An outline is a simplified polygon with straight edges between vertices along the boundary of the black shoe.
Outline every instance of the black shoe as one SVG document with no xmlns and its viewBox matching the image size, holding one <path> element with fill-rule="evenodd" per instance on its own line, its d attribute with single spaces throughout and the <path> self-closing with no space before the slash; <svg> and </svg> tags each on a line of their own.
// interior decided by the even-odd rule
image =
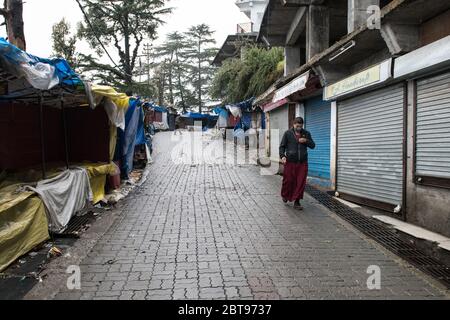
<svg viewBox="0 0 450 320">
<path fill-rule="evenodd" d="M 303 208 L 301 204 L 300 205 L 300 201 L 296 201 L 294 204 L 294 209 L 299 210 L 303 210 Z"/>
<path fill-rule="evenodd" d="M 288 203 L 288 200 L 284 198 L 282 199 L 285 204 Z"/>
</svg>

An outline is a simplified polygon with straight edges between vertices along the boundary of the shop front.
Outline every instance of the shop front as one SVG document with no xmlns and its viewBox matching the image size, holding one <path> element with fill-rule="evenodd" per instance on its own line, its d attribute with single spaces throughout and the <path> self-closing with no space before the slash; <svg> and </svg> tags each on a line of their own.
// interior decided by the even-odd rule
<svg viewBox="0 0 450 320">
<path fill-rule="evenodd" d="M 316 148 L 313 150 L 309 150 L 309 155 L 308 159 L 309 165 L 309 182 L 314 185 L 318 185 L 327 188 L 331 188 L 331 176 L 330 172 L 331 164 L 331 153 L 332 149 L 331 140 L 332 125 L 331 118 L 331 104 L 323 100 L 321 96 L 304 100 L 304 111 L 305 127 L 311 134 L 316 144 Z"/>
<path fill-rule="evenodd" d="M 337 195 L 347 200 L 379 208 L 400 215 L 405 205 L 405 187 L 406 151 L 405 147 L 406 127 L 406 86 L 402 83 L 392 85 L 392 59 L 388 59 L 380 64 L 376 65 L 338 82 L 325 88 L 324 95 L 325 100 L 336 101 L 337 109 L 336 185 Z"/>
<path fill-rule="evenodd" d="M 439 40 L 396 59 L 395 63 L 394 74 L 395 79 L 404 80 L 408 88 L 408 160 L 406 193 L 407 197 L 406 220 L 450 237 L 450 95 L 450 35 Z"/>
<path fill-rule="evenodd" d="M 312 71 L 308 71 L 275 91 L 271 103 L 264 106 L 267 117 L 268 136 L 266 142 L 267 151 L 272 161 L 279 161 L 279 145 L 285 131 L 292 127 L 294 119 L 300 116 L 304 118 L 306 130 L 310 131 L 316 143 L 316 148 L 313 150 L 309 150 L 309 183 L 327 189 L 331 189 L 332 185 L 331 175 L 332 157 L 334 152 L 331 135 L 334 130 L 335 122 L 333 122 L 331 117 L 332 111 L 331 103 L 323 100 L 321 95 L 322 89 L 319 79 Z"/>
</svg>

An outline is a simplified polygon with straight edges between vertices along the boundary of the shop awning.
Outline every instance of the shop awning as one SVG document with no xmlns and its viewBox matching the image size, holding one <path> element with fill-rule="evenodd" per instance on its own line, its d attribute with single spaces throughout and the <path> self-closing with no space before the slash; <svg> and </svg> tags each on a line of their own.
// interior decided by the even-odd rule
<svg viewBox="0 0 450 320">
<path fill-rule="evenodd" d="M 276 102 L 269 103 L 263 106 L 263 108 L 264 112 L 268 112 L 273 110 L 283 105 L 288 103 L 290 101 L 286 98 L 281 100 L 280 100 Z"/>
<path fill-rule="evenodd" d="M 282 100 L 291 95 L 299 91 L 306 89 L 306 86 L 309 79 L 310 71 L 307 71 L 276 91 L 273 97 L 273 98 L 272 102 L 276 102 Z"/>
</svg>

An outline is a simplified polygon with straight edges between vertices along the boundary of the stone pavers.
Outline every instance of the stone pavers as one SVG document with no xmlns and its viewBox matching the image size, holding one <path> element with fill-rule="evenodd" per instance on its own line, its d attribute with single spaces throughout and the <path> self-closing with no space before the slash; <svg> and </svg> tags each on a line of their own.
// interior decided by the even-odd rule
<svg viewBox="0 0 450 320">
<path fill-rule="evenodd" d="M 304 201 L 305 212 L 299 212 L 283 204 L 279 197 L 281 177 L 261 175 L 259 166 L 251 165 L 173 163 L 171 155 L 181 159 L 183 151 L 177 151 L 169 133 L 159 133 L 156 137 L 156 155 L 147 181 L 125 201 L 122 215 L 100 240 L 82 263 L 82 289 L 78 291 L 61 290 L 56 299 L 274 299 L 358 299 L 445 298 L 444 293 L 427 282 L 423 277 L 374 244 L 368 239 L 342 223 L 309 196 Z M 371 264 L 381 267 L 381 290 L 369 290 L 366 283 L 368 278 L 367 269 Z M 222 141 L 208 142 L 208 148 L 222 148 Z"/>
</svg>

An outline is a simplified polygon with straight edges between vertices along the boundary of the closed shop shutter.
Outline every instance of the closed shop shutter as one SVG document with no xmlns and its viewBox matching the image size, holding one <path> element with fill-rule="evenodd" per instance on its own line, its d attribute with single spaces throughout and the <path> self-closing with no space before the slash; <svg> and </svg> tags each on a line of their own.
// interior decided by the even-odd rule
<svg viewBox="0 0 450 320">
<path fill-rule="evenodd" d="M 338 151 L 337 174 L 337 188 L 339 192 L 392 205 L 401 205 L 403 189 L 403 141 L 404 119 L 404 85 L 396 85 L 339 102 L 338 107 Z"/>
<path fill-rule="evenodd" d="M 316 149 L 308 151 L 309 175 L 313 177 L 317 177 L 326 179 L 330 179 L 330 144 L 331 122 L 331 106 L 329 102 L 324 102 L 321 98 L 309 100 L 305 104 L 305 120 L 306 128 L 311 134 L 316 144 Z"/>
<path fill-rule="evenodd" d="M 416 174 L 424 176 L 443 178 L 450 178 L 450 73 L 441 75 L 417 81 L 417 113 L 416 117 L 417 121 L 416 128 Z"/>
</svg>

